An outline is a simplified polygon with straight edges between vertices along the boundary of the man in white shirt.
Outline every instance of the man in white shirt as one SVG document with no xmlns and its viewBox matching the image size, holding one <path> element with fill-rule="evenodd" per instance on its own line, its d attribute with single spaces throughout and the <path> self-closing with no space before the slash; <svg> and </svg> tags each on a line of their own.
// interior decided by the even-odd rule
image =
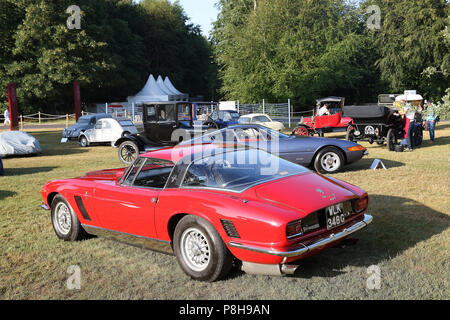
<svg viewBox="0 0 450 320">
<path fill-rule="evenodd" d="M 4 125 L 10 125 L 10 116 L 8 108 L 4 111 Z"/>
<path fill-rule="evenodd" d="M 319 110 L 318 116 L 331 115 L 331 114 L 328 108 L 328 104 L 324 104 Z"/>
</svg>

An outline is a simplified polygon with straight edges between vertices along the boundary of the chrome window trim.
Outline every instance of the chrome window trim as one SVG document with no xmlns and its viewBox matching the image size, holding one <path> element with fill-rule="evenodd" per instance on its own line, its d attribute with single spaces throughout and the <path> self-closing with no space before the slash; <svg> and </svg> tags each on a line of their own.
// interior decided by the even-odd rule
<svg viewBox="0 0 450 320">
<path fill-rule="evenodd" d="M 132 187 L 136 178 L 140 172 L 143 166 L 147 160 L 147 158 L 143 157 L 138 157 L 133 163 L 130 167 L 130 168 L 134 167 L 137 161 L 141 159 L 144 159 L 143 163 L 140 166 L 133 179 L 133 180 L 130 184 L 126 183 L 126 182 L 128 178 L 131 173 L 132 169 L 131 169 L 128 171 L 126 176 L 123 181 L 122 180 L 121 186 Z"/>
<path fill-rule="evenodd" d="M 132 165 L 126 170 L 124 176 L 120 179 L 122 179 L 119 184 L 124 187 L 127 187 L 139 189 L 145 189 L 159 191 L 165 190 L 167 186 L 169 179 L 166 181 L 166 182 L 163 188 L 146 187 L 136 186 L 134 184 L 136 179 L 139 175 L 141 173 L 142 169 L 145 164 L 149 159 L 161 160 L 163 160 L 158 158 L 144 157 L 138 157 Z M 131 168 L 135 165 L 133 164 L 139 159 L 144 159 L 143 163 L 138 170 L 135 177 L 130 185 L 126 184 L 125 183 L 128 177 L 131 172 Z M 171 176 L 176 164 L 174 164 L 169 175 L 169 177 Z"/>
</svg>

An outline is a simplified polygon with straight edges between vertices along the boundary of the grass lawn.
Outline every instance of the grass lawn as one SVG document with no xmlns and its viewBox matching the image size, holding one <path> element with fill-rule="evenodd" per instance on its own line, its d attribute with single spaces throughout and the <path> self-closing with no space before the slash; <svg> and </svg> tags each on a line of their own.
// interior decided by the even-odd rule
<svg viewBox="0 0 450 320">
<path fill-rule="evenodd" d="M 374 223 L 354 236 L 360 239 L 356 245 L 343 248 L 334 248 L 301 261 L 299 270 L 291 277 L 275 277 L 247 275 L 235 269 L 226 280 L 210 283 L 191 281 L 179 268 L 175 257 L 147 251 L 109 240 L 97 238 L 75 243 L 69 243 L 58 240 L 52 229 L 49 213 L 40 209 L 41 200 L 40 189 L 46 182 L 55 179 L 79 176 L 88 171 L 121 166 L 116 149 L 101 146 L 83 149 L 74 143 L 59 145 L 60 130 L 52 132 L 42 130 L 31 132 L 40 142 L 43 149 L 42 155 L 37 157 L 11 158 L 3 160 L 7 176 L 0 178 L 0 299 L 282 299 L 450 299 L 450 260 L 450 122 L 438 125 L 436 143 L 430 146 L 427 131 L 423 146 L 410 153 L 387 152 L 386 147 L 361 143 L 369 148 L 369 157 L 347 167 L 346 171 L 334 176 L 364 188 L 370 194 L 370 212 L 374 217 Z M 66 286 L 68 266 L 77 265 L 81 268 L 81 290 L 69 290 Z M 381 273 L 381 289 L 369 290 L 366 284 L 369 277 L 368 268 L 373 265 L 377 266 Z M 388 169 L 372 171 L 369 167 L 375 158 L 382 159 Z M 334 137 L 343 138 L 341 134 Z"/>
</svg>

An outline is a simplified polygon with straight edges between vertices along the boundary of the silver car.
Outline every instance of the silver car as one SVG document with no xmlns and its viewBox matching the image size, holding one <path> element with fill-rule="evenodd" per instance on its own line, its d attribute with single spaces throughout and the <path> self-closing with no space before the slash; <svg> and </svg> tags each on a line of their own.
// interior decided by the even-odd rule
<svg viewBox="0 0 450 320">
<path fill-rule="evenodd" d="M 92 144 L 101 143 L 109 143 L 113 146 L 118 139 L 127 135 L 139 133 L 135 126 L 131 120 L 124 120 L 112 118 L 104 118 L 99 120 L 98 120 L 93 129 L 90 129 L 80 134 L 78 140 L 80 147 L 86 147 Z"/>
</svg>

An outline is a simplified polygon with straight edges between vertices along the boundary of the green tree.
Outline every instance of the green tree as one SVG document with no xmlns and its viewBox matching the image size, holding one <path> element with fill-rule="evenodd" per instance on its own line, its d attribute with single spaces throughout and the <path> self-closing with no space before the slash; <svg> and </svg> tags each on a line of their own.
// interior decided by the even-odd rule
<svg viewBox="0 0 450 320">
<path fill-rule="evenodd" d="M 8 99 L 6 87 L 8 83 L 13 80 L 8 75 L 5 66 L 13 62 L 12 51 L 14 47 L 14 40 L 13 36 L 15 31 L 22 20 L 24 14 L 15 3 L 3 0 L 4 1 L 0 1 L 0 111 L 8 107 Z"/>
<path fill-rule="evenodd" d="M 68 29 L 66 22 L 70 15 L 65 10 L 74 3 L 69 0 L 50 1 L 44 0 L 0 0 L 2 27 L 0 34 L 0 45 L 3 49 L 0 55 L 0 73 L 2 86 L 11 81 L 17 83 L 19 104 L 23 113 L 40 111 L 60 112 L 73 110 L 73 99 L 72 84 L 74 80 L 80 81 L 83 102 L 123 101 L 126 97 L 135 93 L 140 89 L 150 73 L 171 76 L 180 89 L 191 94 L 214 94 L 214 76 L 215 72 L 209 42 L 202 36 L 198 27 L 191 24 L 178 2 L 172 4 L 166 0 L 145 0 L 138 5 L 131 0 L 80 0 L 75 3 L 81 8 L 81 29 Z M 1 94 L 2 104 L 7 104 L 5 88 Z"/>
<path fill-rule="evenodd" d="M 283 0 L 275 1 L 259 0 L 255 9 L 253 1 L 231 0 L 224 0 L 219 3 L 221 11 L 218 21 L 215 26 L 214 33 L 215 48 L 223 82 L 223 94 L 228 98 L 251 102 L 259 101 L 264 98 L 274 101 L 285 100 L 289 97 L 301 105 L 311 104 L 317 96 L 335 94 L 350 95 L 357 99 L 363 94 L 368 95 L 368 83 L 376 83 L 377 73 L 372 67 L 376 58 L 373 48 L 373 43 L 365 30 L 361 16 L 355 7 L 346 5 L 344 1 L 335 0 L 317 1 L 302 0 L 296 1 Z"/>
<path fill-rule="evenodd" d="M 449 9 L 447 1 L 443 0 L 379 0 L 375 1 L 367 1 L 366 4 L 378 4 L 382 14 L 382 26 L 377 35 L 376 44 L 380 51 L 380 57 L 378 61 L 378 65 L 381 71 L 382 79 L 388 82 L 392 91 L 401 92 L 406 89 L 415 89 L 426 96 L 437 98 L 443 95 L 449 84 L 448 71 L 450 67 L 449 42 L 445 40 L 445 30 L 448 24 Z"/>
</svg>

